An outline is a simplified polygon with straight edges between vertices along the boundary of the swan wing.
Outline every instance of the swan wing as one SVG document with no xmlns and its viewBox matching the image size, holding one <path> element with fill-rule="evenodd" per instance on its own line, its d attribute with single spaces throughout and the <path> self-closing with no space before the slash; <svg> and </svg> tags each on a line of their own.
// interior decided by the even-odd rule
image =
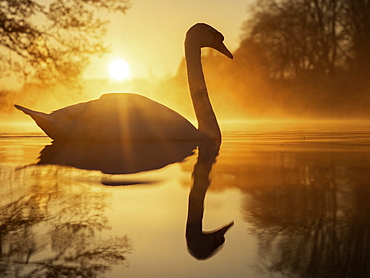
<svg viewBox="0 0 370 278">
<path fill-rule="evenodd" d="M 129 93 L 113 93 L 104 95 L 99 99 L 73 105 L 55 111 L 50 114 L 50 120 L 47 127 L 41 127 L 49 136 L 55 140 L 83 140 L 88 141 L 133 140 L 196 140 L 201 139 L 198 130 L 188 121 L 178 113 L 167 107 L 146 97 L 140 95 Z"/>
</svg>

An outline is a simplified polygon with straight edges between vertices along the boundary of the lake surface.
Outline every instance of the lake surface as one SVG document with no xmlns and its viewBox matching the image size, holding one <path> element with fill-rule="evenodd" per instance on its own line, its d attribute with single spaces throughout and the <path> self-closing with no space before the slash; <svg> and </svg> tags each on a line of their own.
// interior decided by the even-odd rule
<svg viewBox="0 0 370 278">
<path fill-rule="evenodd" d="M 223 125 L 223 141 L 220 147 L 205 143 L 197 148 L 188 143 L 166 144 L 114 145 L 51 145 L 50 139 L 36 129 L 13 123 L 5 123 L 0 126 L 0 277 L 370 277 L 370 121 L 277 122 L 237 122 Z"/>
</svg>

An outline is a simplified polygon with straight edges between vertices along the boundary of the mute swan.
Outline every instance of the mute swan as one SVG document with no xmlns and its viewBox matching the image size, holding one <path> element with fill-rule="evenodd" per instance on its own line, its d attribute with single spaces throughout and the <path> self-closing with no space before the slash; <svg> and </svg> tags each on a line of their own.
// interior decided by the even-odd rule
<svg viewBox="0 0 370 278">
<path fill-rule="evenodd" d="M 185 55 L 187 67 L 188 81 L 193 105 L 198 123 L 198 130 L 187 120 L 176 112 L 155 101 L 140 95 L 128 93 L 113 93 L 102 95 L 99 99 L 73 105 L 57 110 L 49 114 L 38 112 L 18 105 L 14 106 L 33 118 L 38 126 L 51 138 L 56 141 L 82 140 L 88 141 L 127 140 L 191 140 L 208 139 L 221 140 L 221 135 L 217 120 L 212 108 L 209 98 L 204 78 L 201 61 L 201 47 L 212 47 L 232 60 L 233 56 L 223 43 L 224 38 L 222 34 L 209 25 L 202 23 L 197 23 L 188 30 L 185 41 Z"/>
</svg>

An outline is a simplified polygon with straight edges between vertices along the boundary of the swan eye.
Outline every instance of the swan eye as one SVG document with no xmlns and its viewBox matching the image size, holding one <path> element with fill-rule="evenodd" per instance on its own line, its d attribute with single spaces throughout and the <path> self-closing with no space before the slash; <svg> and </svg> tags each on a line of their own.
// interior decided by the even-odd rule
<svg viewBox="0 0 370 278">
<path fill-rule="evenodd" d="M 217 49 L 219 48 L 217 47 L 221 45 L 219 44 L 223 44 L 224 38 L 222 34 L 216 31 L 210 31 L 211 35 L 212 33 L 213 41 L 211 47 Z"/>
<path fill-rule="evenodd" d="M 217 44 L 217 42 L 223 42 L 224 40 L 224 36 L 220 33 L 216 31 L 212 30 L 210 30 L 211 35 L 212 33 L 213 39 L 213 44 Z"/>
</svg>

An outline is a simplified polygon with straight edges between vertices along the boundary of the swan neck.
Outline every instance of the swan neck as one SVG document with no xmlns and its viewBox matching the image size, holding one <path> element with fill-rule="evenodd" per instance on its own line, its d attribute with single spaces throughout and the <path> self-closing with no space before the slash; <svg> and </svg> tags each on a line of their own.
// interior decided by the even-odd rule
<svg viewBox="0 0 370 278">
<path fill-rule="evenodd" d="M 192 44 L 191 42 L 185 41 L 185 54 L 189 87 L 194 109 L 198 123 L 198 130 L 211 139 L 221 140 L 221 134 L 219 126 L 209 98 L 201 62 L 201 48 Z"/>
</svg>

